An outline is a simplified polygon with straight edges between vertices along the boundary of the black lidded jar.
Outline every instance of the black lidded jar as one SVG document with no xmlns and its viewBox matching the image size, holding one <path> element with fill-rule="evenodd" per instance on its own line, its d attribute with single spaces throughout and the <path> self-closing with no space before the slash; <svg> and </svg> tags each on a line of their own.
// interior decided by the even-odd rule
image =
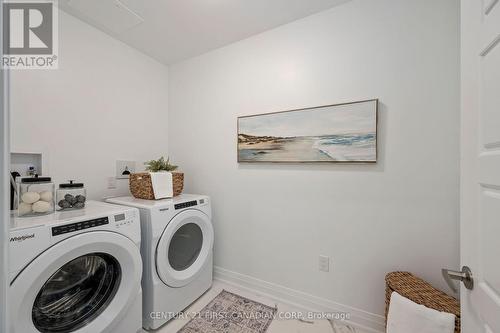
<svg viewBox="0 0 500 333">
<path fill-rule="evenodd" d="M 81 209 L 85 207 L 86 199 L 86 190 L 83 183 L 76 183 L 72 180 L 69 180 L 68 183 L 64 183 L 60 184 L 56 194 L 56 205 L 58 211 L 65 210 Z"/>
</svg>

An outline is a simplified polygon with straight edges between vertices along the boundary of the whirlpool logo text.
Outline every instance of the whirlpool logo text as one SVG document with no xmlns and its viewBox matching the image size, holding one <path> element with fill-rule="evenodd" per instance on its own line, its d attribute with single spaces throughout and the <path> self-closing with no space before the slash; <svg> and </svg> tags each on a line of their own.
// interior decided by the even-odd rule
<svg viewBox="0 0 500 333">
<path fill-rule="evenodd" d="M 22 242 L 28 239 L 36 238 L 34 233 L 32 234 L 27 235 L 12 237 L 10 238 L 10 242 Z"/>
</svg>

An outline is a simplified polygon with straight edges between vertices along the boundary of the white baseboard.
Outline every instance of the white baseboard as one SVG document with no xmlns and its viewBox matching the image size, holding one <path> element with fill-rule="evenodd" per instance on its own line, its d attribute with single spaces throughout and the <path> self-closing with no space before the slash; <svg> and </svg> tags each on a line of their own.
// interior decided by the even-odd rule
<svg viewBox="0 0 500 333">
<path fill-rule="evenodd" d="M 354 326 L 368 332 L 381 333 L 385 332 L 385 321 L 383 316 L 378 315 L 354 308 L 325 299 L 262 280 L 215 266 L 214 269 L 214 279 L 249 291 L 257 292 L 280 303 L 286 304 L 292 307 L 300 310 L 330 313 L 350 313 L 350 319 L 345 321 L 348 324 Z"/>
</svg>

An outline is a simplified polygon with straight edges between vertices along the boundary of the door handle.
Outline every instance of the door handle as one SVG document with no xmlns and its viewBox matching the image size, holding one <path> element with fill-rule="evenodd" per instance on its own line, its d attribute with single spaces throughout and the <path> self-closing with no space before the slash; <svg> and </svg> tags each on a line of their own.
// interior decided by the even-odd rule
<svg viewBox="0 0 500 333">
<path fill-rule="evenodd" d="M 452 280 L 463 282 L 467 290 L 472 290 L 474 286 L 474 280 L 473 282 L 472 272 L 469 267 L 463 266 L 461 271 L 456 271 L 452 270 L 442 269 L 442 273 L 445 280 L 450 288 L 457 294 L 458 290 L 454 284 Z"/>
</svg>

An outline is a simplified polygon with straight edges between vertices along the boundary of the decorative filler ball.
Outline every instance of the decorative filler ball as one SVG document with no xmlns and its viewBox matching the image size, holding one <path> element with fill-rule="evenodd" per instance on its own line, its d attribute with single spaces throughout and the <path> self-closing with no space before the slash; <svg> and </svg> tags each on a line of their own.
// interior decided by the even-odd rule
<svg viewBox="0 0 500 333">
<path fill-rule="evenodd" d="M 59 201 L 58 205 L 62 210 L 67 209 L 72 209 L 70 208 L 76 209 L 80 209 L 85 207 L 85 205 L 86 197 L 82 195 L 77 195 L 76 197 L 70 194 L 65 194 L 64 199 Z"/>
<path fill-rule="evenodd" d="M 40 201 L 35 202 L 32 206 L 32 208 L 33 212 L 38 213 L 44 213 L 48 212 L 51 208 L 51 206 L 48 202 L 40 200 Z"/>
<path fill-rule="evenodd" d="M 36 192 L 27 192 L 23 194 L 22 195 L 21 199 L 24 203 L 31 204 L 32 204 L 40 200 L 40 194 Z"/>
<path fill-rule="evenodd" d="M 42 200 L 46 202 L 52 202 L 53 198 L 53 193 L 50 191 L 45 191 L 40 193 L 40 200 Z"/>
<path fill-rule="evenodd" d="M 65 200 L 61 200 L 58 202 L 58 206 L 62 208 L 62 209 L 66 209 L 71 208 L 71 204 L 67 201 Z"/>
<path fill-rule="evenodd" d="M 82 202 L 78 202 L 74 204 L 73 207 L 74 208 L 79 209 L 84 208 L 84 203 Z"/>
<path fill-rule="evenodd" d="M 32 204 L 29 204 L 25 202 L 21 202 L 19 205 L 18 210 L 19 215 L 21 216 L 29 214 L 32 212 Z"/>
</svg>

